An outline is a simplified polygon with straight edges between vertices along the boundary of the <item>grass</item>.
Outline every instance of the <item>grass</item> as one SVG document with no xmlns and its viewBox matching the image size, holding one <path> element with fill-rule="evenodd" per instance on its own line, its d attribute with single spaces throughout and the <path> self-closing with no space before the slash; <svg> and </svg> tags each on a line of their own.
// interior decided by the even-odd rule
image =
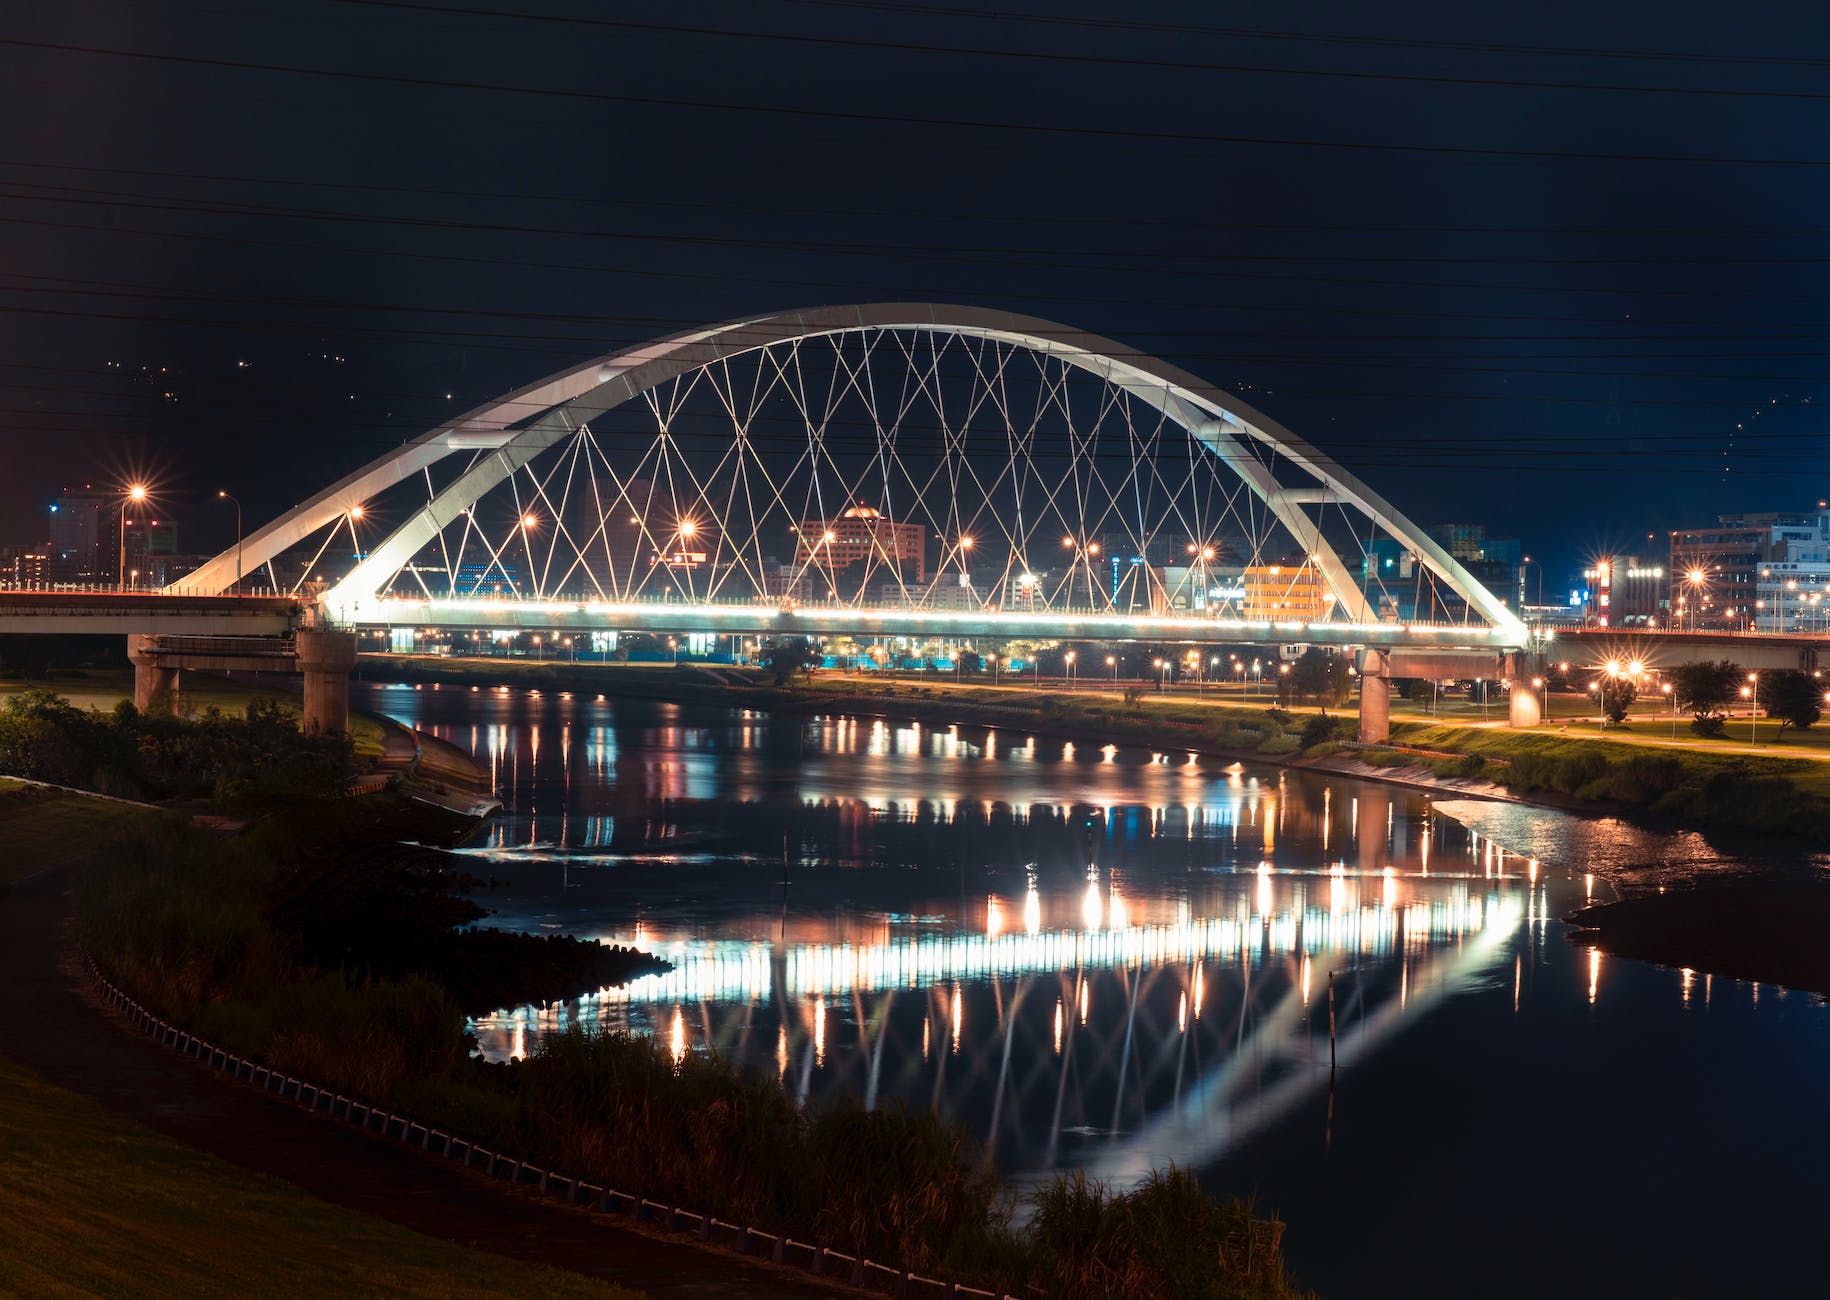
<svg viewBox="0 0 1830 1300">
<path fill-rule="evenodd" d="M 640 1293 L 561 1271 L 458 1247 L 319 1200 L 280 1180 L 251 1173 L 143 1127 L 0 1057 L 0 1224 L 0 1294 L 66 1296 L 117 1294 L 238 1297 L 255 1294 L 463 1297 L 520 1294 L 631 1300 Z"/>
<path fill-rule="evenodd" d="M 208 673 L 188 671 L 181 673 L 179 696 L 180 711 L 192 715 L 212 706 L 227 714 L 241 714 L 253 700 L 277 699 L 292 716 L 298 716 L 298 691 L 290 687 L 250 685 Z M 50 689 L 79 708 L 110 712 L 119 701 L 133 698 L 133 673 L 131 669 L 87 670 L 80 675 L 61 674 L 49 680 L 26 682 L 19 679 L 0 680 L 0 700 L 36 688 Z M 351 712 L 348 729 L 359 758 L 378 758 L 384 750 L 385 726 L 378 719 Z"/>
<path fill-rule="evenodd" d="M 0 777 L 0 887 L 47 868 L 86 859 L 127 836 L 139 834 L 169 817 L 158 810 L 80 794 L 46 789 Z"/>
</svg>

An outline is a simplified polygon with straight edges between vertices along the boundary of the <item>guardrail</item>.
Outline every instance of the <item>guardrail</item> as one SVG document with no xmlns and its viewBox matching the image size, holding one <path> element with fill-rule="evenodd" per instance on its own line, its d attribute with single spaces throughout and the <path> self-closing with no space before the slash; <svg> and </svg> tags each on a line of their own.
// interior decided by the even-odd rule
<svg viewBox="0 0 1830 1300">
<path fill-rule="evenodd" d="M 84 964 L 104 1003 L 118 1010 L 157 1043 L 257 1089 L 385 1140 L 390 1140 L 516 1186 L 532 1187 L 538 1194 L 595 1213 L 627 1216 L 635 1222 L 694 1237 L 705 1248 L 804 1269 L 812 1275 L 903 1298 L 926 1296 L 1019 1300 L 1016 1296 L 925 1276 L 827 1246 L 732 1222 L 539 1166 L 428 1124 L 361 1101 L 230 1052 L 153 1015 L 105 977 L 91 954 L 84 954 Z"/>
<path fill-rule="evenodd" d="M 290 660 L 297 657 L 296 641 L 288 637 L 269 637 L 254 635 L 204 636 L 181 634 L 156 634 L 154 648 L 157 653 L 240 658 L 272 658 L 278 660 Z"/>
</svg>

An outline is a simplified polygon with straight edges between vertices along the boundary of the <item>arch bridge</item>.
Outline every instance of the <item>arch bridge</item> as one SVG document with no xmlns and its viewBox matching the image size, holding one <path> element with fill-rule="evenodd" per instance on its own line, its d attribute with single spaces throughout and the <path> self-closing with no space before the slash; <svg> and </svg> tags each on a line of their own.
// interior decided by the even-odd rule
<svg viewBox="0 0 1830 1300">
<path fill-rule="evenodd" d="M 1518 617 L 1430 537 L 1339 464 L 1251 406 L 1176 366 L 1064 325 L 987 309 L 927 304 L 871 304 L 772 314 L 695 329 L 594 359 L 479 406 L 364 465 L 254 532 L 169 591 L 223 593 L 258 572 L 277 590 L 312 595 L 319 622 L 341 628 L 413 627 L 848 638 L 909 647 L 1049 640 L 1320 644 L 1355 652 L 1363 670 L 1363 735 L 1382 740 L 1390 675 L 1503 676 L 1505 657 L 1530 639 Z"/>
</svg>

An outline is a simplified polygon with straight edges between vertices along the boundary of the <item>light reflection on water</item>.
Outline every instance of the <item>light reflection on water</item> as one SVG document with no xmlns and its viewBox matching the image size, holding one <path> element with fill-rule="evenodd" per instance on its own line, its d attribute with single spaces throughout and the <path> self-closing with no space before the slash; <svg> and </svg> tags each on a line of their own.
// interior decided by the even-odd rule
<svg viewBox="0 0 1830 1300">
<path fill-rule="evenodd" d="M 1830 1068 L 1830 1033 L 1815 1000 L 1571 949 L 1556 918 L 1635 870 L 1735 871 L 1744 860 L 1703 839 L 1475 800 L 1439 803 L 1408 789 L 1000 732 L 843 718 L 801 720 L 549 696 L 374 688 L 374 702 L 487 758 L 509 810 L 472 852 L 497 924 L 633 943 L 673 960 L 675 971 L 555 1007 L 506 1009 L 476 1022 L 482 1049 L 495 1058 L 525 1053 L 544 1030 L 580 1022 L 655 1034 L 676 1056 L 707 1049 L 771 1073 L 799 1100 L 837 1094 L 934 1107 L 977 1132 L 1019 1182 L 1070 1165 L 1122 1183 L 1174 1160 L 1217 1190 L 1255 1193 L 1292 1222 L 1288 1249 L 1303 1279 L 1330 1296 L 1386 1293 L 1361 1265 L 1425 1222 L 1438 1272 L 1404 1275 L 1413 1294 L 1512 1294 L 1543 1294 L 1587 1267 L 1618 1292 L 1735 1293 L 1747 1259 L 1718 1233 L 1668 1240 L 1673 1197 L 1715 1205 L 1718 1189 L 1830 1161 L 1815 1080 Z M 1522 1260 L 1513 1232 L 1568 1194 L 1571 1171 L 1562 1153 L 1580 1152 L 1584 1195 L 1607 1207 L 1611 1229 Z M 1786 1184 L 1741 1231 L 1769 1242 L 1789 1226 L 1808 1241 L 1826 1200 L 1816 1181 Z M 1715 1115 L 1733 1116 L 1731 1141 L 1709 1136 Z"/>
</svg>

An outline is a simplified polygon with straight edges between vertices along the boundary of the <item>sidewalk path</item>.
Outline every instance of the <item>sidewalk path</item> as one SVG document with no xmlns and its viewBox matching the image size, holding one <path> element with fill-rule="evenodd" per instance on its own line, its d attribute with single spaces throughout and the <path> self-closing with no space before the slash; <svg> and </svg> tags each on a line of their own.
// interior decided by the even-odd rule
<svg viewBox="0 0 1830 1300">
<path fill-rule="evenodd" d="M 699 1249 L 538 1199 L 345 1127 L 221 1077 L 141 1036 L 89 998 L 65 938 L 71 911 L 68 872 L 53 870 L 0 893 L 0 986 L 9 989 L 10 1021 L 0 1052 L 62 1087 L 88 1095 L 134 1120 L 243 1167 L 285 1179 L 323 1199 L 409 1228 L 434 1238 L 584 1273 L 671 1300 L 718 1296 L 754 1300 L 858 1293 L 817 1283 L 803 1273 Z"/>
</svg>

